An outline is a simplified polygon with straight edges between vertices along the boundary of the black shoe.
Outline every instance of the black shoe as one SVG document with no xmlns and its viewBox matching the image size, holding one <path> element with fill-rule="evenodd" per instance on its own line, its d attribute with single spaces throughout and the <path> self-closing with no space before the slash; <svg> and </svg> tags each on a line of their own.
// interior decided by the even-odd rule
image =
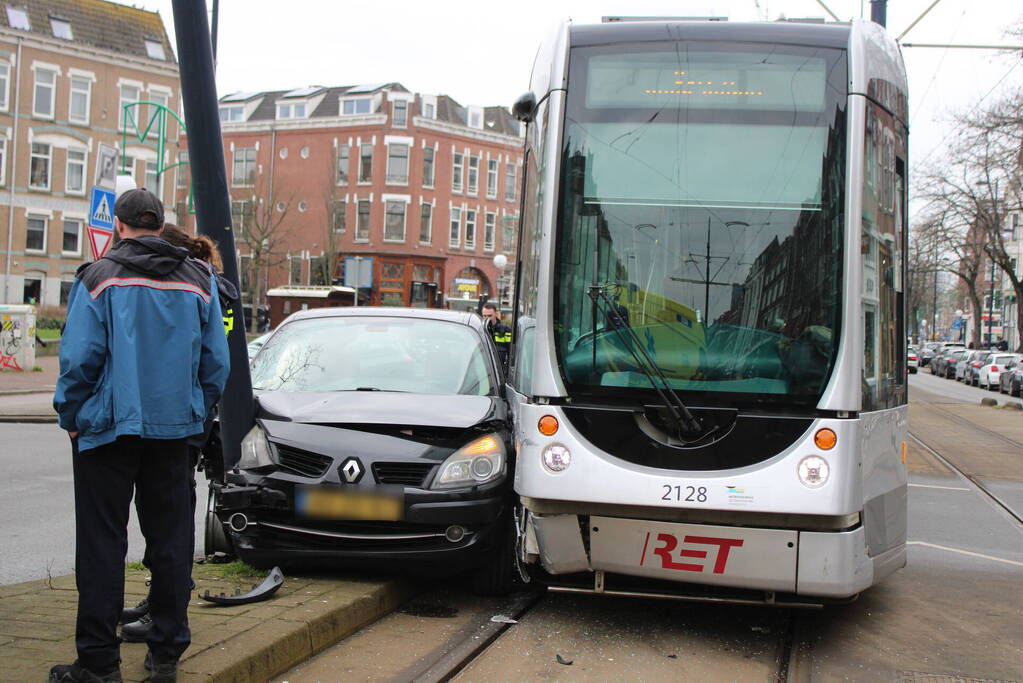
<svg viewBox="0 0 1023 683">
<path fill-rule="evenodd" d="M 162 663 L 155 663 L 153 659 L 152 652 L 147 653 L 144 663 L 145 668 L 151 672 L 148 680 L 152 683 L 176 683 L 177 679 L 177 673 L 178 661 L 174 660 Z"/>
<path fill-rule="evenodd" d="M 147 613 L 142 615 L 137 621 L 122 625 L 121 636 L 123 641 L 135 643 L 145 642 L 148 634 L 152 627 L 152 617 Z"/>
<path fill-rule="evenodd" d="M 125 624 L 139 620 L 143 615 L 148 614 L 150 607 L 149 598 L 147 597 L 138 603 L 133 607 L 123 608 L 120 620 L 122 624 Z"/>
<path fill-rule="evenodd" d="M 51 668 L 48 679 L 48 683 L 122 683 L 122 678 L 119 667 L 101 676 L 83 667 L 77 661 L 69 665 L 58 665 Z M 175 679 L 165 679 L 171 682 Z"/>
</svg>

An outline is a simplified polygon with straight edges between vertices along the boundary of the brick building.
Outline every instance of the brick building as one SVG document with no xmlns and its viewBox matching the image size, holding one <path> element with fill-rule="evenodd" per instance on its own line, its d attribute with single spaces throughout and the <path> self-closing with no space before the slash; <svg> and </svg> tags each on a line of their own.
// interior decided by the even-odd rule
<svg viewBox="0 0 1023 683">
<path fill-rule="evenodd" d="M 158 187 L 160 171 L 173 153 L 159 161 L 156 129 L 139 137 L 133 125 L 124 145 L 122 104 L 145 101 L 180 109 L 178 68 L 160 14 L 100 0 L 18 0 L 0 3 L 0 253 L 4 257 L 0 278 L 0 302 L 63 305 L 78 265 L 93 258 L 86 229 L 90 188 L 94 182 L 101 144 L 114 147 L 139 184 L 159 189 L 166 202 L 173 200 L 173 186 Z M 148 105 L 134 109 L 144 132 Z M 173 143 L 178 130 L 171 118 L 165 137 Z"/>
<path fill-rule="evenodd" d="M 363 286 L 361 304 L 471 306 L 483 295 L 508 298 L 512 290 L 510 265 L 503 272 L 494 266 L 494 255 L 505 254 L 513 262 L 522 168 L 522 142 L 519 123 L 502 107 L 463 107 L 449 97 L 414 94 L 398 83 L 342 87 L 312 87 L 289 91 L 238 93 L 220 98 L 220 109 L 233 216 L 246 302 L 258 291 L 262 306 L 266 290 L 274 286 L 340 283 Z M 179 212 L 183 216 L 188 180 L 183 173 L 177 180 Z"/>
</svg>

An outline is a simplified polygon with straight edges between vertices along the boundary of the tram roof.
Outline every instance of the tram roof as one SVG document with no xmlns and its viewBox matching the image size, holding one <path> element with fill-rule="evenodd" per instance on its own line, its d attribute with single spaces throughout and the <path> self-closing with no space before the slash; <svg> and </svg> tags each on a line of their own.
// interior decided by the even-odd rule
<svg viewBox="0 0 1023 683">
<path fill-rule="evenodd" d="M 848 46 L 851 25 L 844 23 L 827 24 L 781 21 L 775 22 L 667 21 L 652 21 L 614 22 L 598 24 L 576 24 L 570 26 L 571 42 L 572 47 L 624 42 L 648 42 L 668 40 L 758 42 L 806 45 L 843 49 Z"/>
</svg>

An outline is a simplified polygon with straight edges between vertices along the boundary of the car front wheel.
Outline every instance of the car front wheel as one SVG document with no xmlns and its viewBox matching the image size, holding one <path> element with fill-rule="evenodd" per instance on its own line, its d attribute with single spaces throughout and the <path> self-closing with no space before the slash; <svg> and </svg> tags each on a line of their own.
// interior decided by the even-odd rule
<svg viewBox="0 0 1023 683">
<path fill-rule="evenodd" d="M 497 535 L 496 546 L 487 561 L 471 574 L 472 591 L 478 595 L 489 596 L 500 596 L 508 594 L 514 586 L 516 574 L 514 553 L 515 549 L 515 531 L 511 522 L 511 515 L 507 514 L 507 519 L 501 521 L 495 531 Z"/>
</svg>

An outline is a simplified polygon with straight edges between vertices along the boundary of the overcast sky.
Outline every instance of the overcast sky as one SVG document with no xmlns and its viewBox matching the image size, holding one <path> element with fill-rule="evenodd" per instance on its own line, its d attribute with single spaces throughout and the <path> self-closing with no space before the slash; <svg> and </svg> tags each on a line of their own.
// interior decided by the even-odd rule
<svg viewBox="0 0 1023 683">
<path fill-rule="evenodd" d="M 508 105 L 527 87 L 535 49 L 550 29 L 568 18 L 577 23 L 599 22 L 604 15 L 654 16 L 723 15 L 734 21 L 824 16 L 826 11 L 817 0 L 649 0 L 515 0 L 494 3 L 477 0 L 447 0 L 431 3 L 409 0 L 221 0 L 218 47 L 218 93 L 399 81 L 411 91 L 450 95 L 463 104 Z M 1023 84 L 1023 66 L 1019 57 L 990 51 L 906 47 L 904 53 L 910 80 L 911 167 L 940 158 L 944 141 L 955 131 L 950 116 Z M 1023 4 L 1018 0 L 942 0 L 902 41 L 907 43 L 1020 44 L 1004 34 L 1011 25 L 1023 23 Z M 889 0 L 888 29 L 896 37 L 932 4 L 933 0 Z M 842 20 L 870 13 L 869 0 L 822 0 Z M 160 11 L 174 43 L 172 0 L 137 0 L 123 3 Z"/>
</svg>

